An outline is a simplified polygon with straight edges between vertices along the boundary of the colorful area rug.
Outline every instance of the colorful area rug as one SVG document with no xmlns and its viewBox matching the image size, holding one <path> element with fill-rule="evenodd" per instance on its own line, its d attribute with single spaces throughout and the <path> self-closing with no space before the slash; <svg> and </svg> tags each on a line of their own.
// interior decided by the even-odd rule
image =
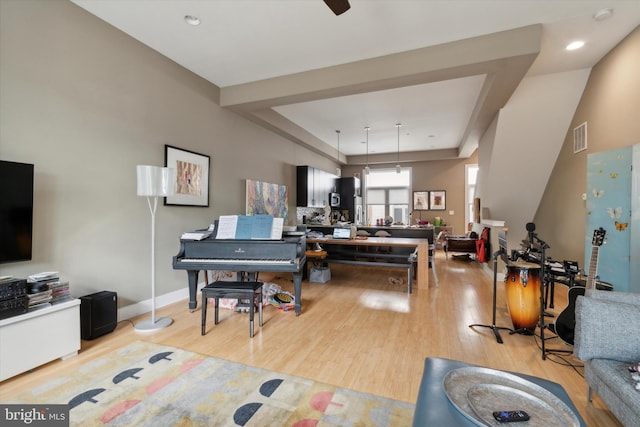
<svg viewBox="0 0 640 427">
<path fill-rule="evenodd" d="M 300 427 L 325 426 L 411 426 L 415 405 L 362 393 L 302 378 L 214 358 L 176 348 L 144 342 L 136 342 L 82 366 L 71 375 L 49 381 L 6 403 L 68 404 L 70 424 L 80 426 L 240 426 L 293 426 Z"/>
</svg>

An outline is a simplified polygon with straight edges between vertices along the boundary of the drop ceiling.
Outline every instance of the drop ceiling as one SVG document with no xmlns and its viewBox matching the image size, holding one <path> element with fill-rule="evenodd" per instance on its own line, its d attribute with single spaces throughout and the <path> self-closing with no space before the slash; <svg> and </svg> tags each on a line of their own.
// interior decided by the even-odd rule
<svg viewBox="0 0 640 427">
<path fill-rule="evenodd" d="M 337 157 L 339 129 L 340 161 L 348 164 L 361 162 L 367 152 L 381 161 L 394 162 L 399 150 L 403 159 L 465 157 L 473 153 L 484 130 L 524 77 L 591 67 L 640 23 L 640 0 L 558 0 L 351 0 L 351 9 L 336 17 L 321 0 L 70 0 L 77 5 L 221 88 L 220 104 L 289 139 L 333 159 Z M 581 50 L 568 52 L 563 48 L 576 38 L 586 41 Z M 608 19 L 597 21 L 592 16 L 606 7 L 614 11 Z M 184 21 L 185 14 L 198 17 L 201 25 L 191 26 Z M 370 127 L 367 145 L 364 127 Z M 395 123 L 402 123 L 399 135 Z"/>
</svg>

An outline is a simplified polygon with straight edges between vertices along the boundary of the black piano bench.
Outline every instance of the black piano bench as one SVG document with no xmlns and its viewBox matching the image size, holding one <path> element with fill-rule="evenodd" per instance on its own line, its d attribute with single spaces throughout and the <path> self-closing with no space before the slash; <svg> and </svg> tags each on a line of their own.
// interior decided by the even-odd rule
<svg viewBox="0 0 640 427">
<path fill-rule="evenodd" d="M 215 324 L 219 324 L 219 298 L 229 298 L 248 299 L 253 302 L 258 301 L 259 313 L 259 326 L 262 327 L 263 323 L 263 311 L 262 282 L 217 281 L 202 288 L 202 312 L 201 335 L 205 336 L 206 323 L 207 303 L 209 298 L 215 298 Z M 254 314 L 255 308 L 251 307 L 249 311 L 250 321 L 250 337 L 253 338 L 254 334 Z"/>
</svg>

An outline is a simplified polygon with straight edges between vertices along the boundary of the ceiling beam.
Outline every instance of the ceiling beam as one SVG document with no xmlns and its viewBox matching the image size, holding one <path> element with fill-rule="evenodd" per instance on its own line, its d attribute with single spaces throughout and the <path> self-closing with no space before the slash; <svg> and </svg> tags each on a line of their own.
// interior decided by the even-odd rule
<svg viewBox="0 0 640 427">
<path fill-rule="evenodd" d="M 542 25 L 535 25 L 375 58 L 237 85 L 220 88 L 220 106 L 230 109 L 275 132 L 322 155 L 335 159 L 337 152 L 330 145 L 311 134 L 272 109 L 277 106 L 410 86 L 471 76 L 486 75 L 486 79 L 458 149 L 457 157 L 468 157 L 476 150 L 479 140 L 501 107 L 505 105 L 539 53 L 541 41 Z"/>
</svg>

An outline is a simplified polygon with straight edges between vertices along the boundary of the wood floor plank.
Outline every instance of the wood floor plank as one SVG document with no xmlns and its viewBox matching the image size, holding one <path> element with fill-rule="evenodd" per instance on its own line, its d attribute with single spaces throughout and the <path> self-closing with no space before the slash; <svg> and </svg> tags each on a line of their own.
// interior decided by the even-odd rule
<svg viewBox="0 0 640 427">
<path fill-rule="evenodd" d="M 83 341 L 79 356 L 63 361 L 56 361 L 0 383 L 0 400 L 4 401 L 40 383 L 72 371 L 79 366 L 133 341 L 140 340 L 169 345 L 216 357 L 295 375 L 408 402 L 416 402 L 425 357 L 442 357 L 541 377 L 560 383 L 567 391 L 587 424 L 594 427 L 621 426 L 597 397 L 588 404 L 582 367 L 575 368 L 566 364 L 581 366 L 581 362 L 571 356 L 562 355 L 565 360 L 550 355 L 542 361 L 539 340 L 534 337 L 500 331 L 505 344 L 498 344 L 490 328 L 469 328 L 474 323 L 492 325 L 493 274 L 485 266 L 474 261 L 446 260 L 442 251 L 435 256 L 440 285 L 437 289 L 431 275 L 428 289 L 415 289 L 411 295 L 407 293 L 406 278 L 395 269 L 368 268 L 337 264 L 331 265 L 332 279 L 325 284 L 303 282 L 302 314 L 296 318 L 294 312 L 283 312 L 271 306 L 265 307 L 263 328 L 256 327 L 254 339 L 249 338 L 248 315 L 221 309 L 219 325 L 213 325 L 213 309 L 208 312 L 206 336 L 200 334 L 201 311 L 189 312 L 186 300 L 157 310 L 159 316 L 173 317 L 174 322 L 169 328 L 151 333 L 139 333 L 132 327 L 136 319 L 121 322 L 113 333 L 91 341 Z M 512 328 L 503 283 L 497 283 L 496 325 Z M 286 274 L 262 274 L 260 279 L 277 284 L 287 291 L 293 291 L 291 276 Z M 566 307 L 566 287 L 556 285 L 554 314 Z M 546 347 L 569 348 L 557 339 L 548 341 Z M 389 277 L 403 278 L 403 286 L 390 284 Z"/>
</svg>

